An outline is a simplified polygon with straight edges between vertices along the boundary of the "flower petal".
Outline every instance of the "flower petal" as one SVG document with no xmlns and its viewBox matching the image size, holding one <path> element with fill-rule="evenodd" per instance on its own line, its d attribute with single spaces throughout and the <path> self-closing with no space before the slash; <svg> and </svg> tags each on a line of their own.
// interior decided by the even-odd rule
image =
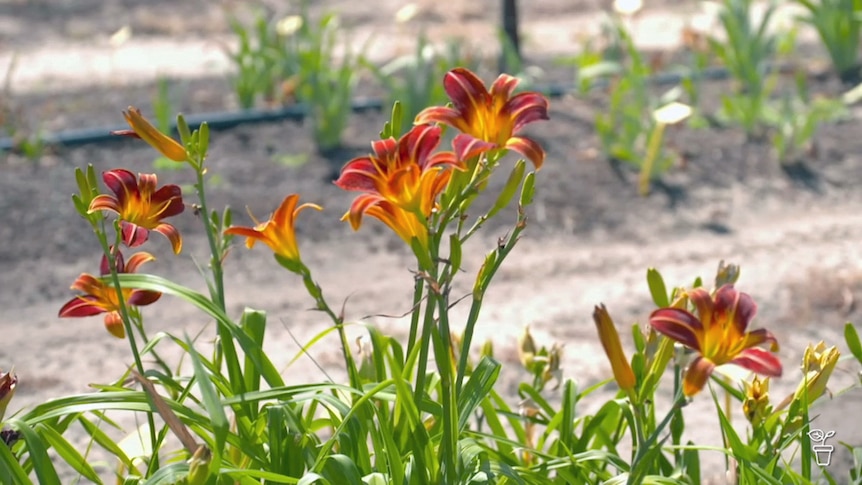
<svg viewBox="0 0 862 485">
<path fill-rule="evenodd" d="M 356 230 L 360 229 L 362 216 L 370 208 L 384 201 L 384 198 L 375 194 L 362 194 L 354 200 L 347 214 L 347 219 L 350 223 L 352 228 Z"/>
<path fill-rule="evenodd" d="M 773 354 L 761 348 L 751 348 L 742 351 L 739 355 L 730 362 L 743 367 L 759 374 L 771 377 L 780 377 L 782 374 L 782 366 L 780 360 Z"/>
<path fill-rule="evenodd" d="M 687 295 L 689 299 L 694 305 L 703 328 L 708 329 L 711 327 L 714 320 L 714 306 L 712 296 L 704 288 L 695 288 L 688 291 Z"/>
<path fill-rule="evenodd" d="M 715 310 L 716 314 L 726 315 L 732 322 L 739 335 L 743 335 L 749 324 L 753 319 L 757 311 L 757 307 L 751 296 L 746 293 L 739 292 L 730 284 L 726 284 L 717 291 L 714 298 L 715 302 Z"/>
<path fill-rule="evenodd" d="M 535 140 L 526 137 L 512 136 L 506 143 L 505 147 L 513 150 L 519 153 L 532 162 L 536 170 L 541 169 L 545 156 L 545 151 Z"/>
<path fill-rule="evenodd" d="M 683 392 L 685 396 L 689 397 L 693 396 L 702 390 L 707 380 L 713 372 L 715 365 L 710 361 L 704 357 L 698 356 L 692 362 L 689 366 L 685 374 L 683 381 Z"/>
<path fill-rule="evenodd" d="M 127 302 L 129 305 L 140 306 L 145 306 L 155 302 L 162 296 L 161 292 L 145 290 L 133 290 L 128 298 Z"/>
<path fill-rule="evenodd" d="M 353 191 L 375 191 L 377 186 L 376 184 L 379 179 L 377 167 L 371 158 L 366 156 L 353 159 L 345 164 L 338 179 L 334 181 L 335 185 L 344 190 Z"/>
<path fill-rule="evenodd" d="M 148 240 L 149 233 L 148 229 L 126 221 L 121 221 L 122 241 L 129 247 L 136 247 L 141 245 Z"/>
<path fill-rule="evenodd" d="M 116 197 L 105 194 L 101 194 L 94 197 L 87 211 L 91 213 L 102 210 L 108 210 L 116 213 L 120 213 L 120 207 L 119 202 Z"/>
<path fill-rule="evenodd" d="M 103 172 L 103 180 L 106 186 L 116 195 L 118 206 L 123 207 L 133 198 L 133 194 L 139 194 L 138 182 L 135 176 L 131 171 L 124 169 L 114 169 Z"/>
<path fill-rule="evenodd" d="M 538 93 L 532 92 L 525 92 L 512 97 L 507 103 L 505 109 L 514 120 L 513 133 L 516 133 L 526 125 L 535 121 L 545 120 L 549 119 L 548 111 L 549 105 L 547 98 Z"/>
<path fill-rule="evenodd" d="M 97 304 L 98 300 L 95 296 L 86 295 L 84 296 L 77 296 L 63 305 L 58 314 L 59 318 L 82 317 L 92 316 L 106 312 L 103 308 Z"/>
<path fill-rule="evenodd" d="M 105 315 L 104 320 L 104 324 L 109 333 L 118 338 L 122 340 L 125 336 L 125 328 L 123 324 L 122 319 L 118 312 L 114 311 L 109 313 Z"/>
<path fill-rule="evenodd" d="M 441 136 L 441 128 L 430 124 L 415 125 L 405 136 L 398 141 L 399 159 L 402 164 L 409 163 L 415 163 L 422 169 L 426 169 L 426 161 L 434 150 L 439 145 Z"/>
<path fill-rule="evenodd" d="M 167 237 L 171 243 L 174 254 L 179 254 L 182 248 L 182 239 L 177 229 L 172 225 L 168 223 L 159 223 L 153 230 Z"/>
<path fill-rule="evenodd" d="M 158 207 L 158 211 L 151 215 L 160 219 L 177 215 L 184 211 L 185 205 L 182 200 L 182 190 L 179 186 L 172 184 L 164 186 L 153 193 L 150 201 L 153 206 Z"/>
<path fill-rule="evenodd" d="M 457 159 L 461 161 L 468 160 L 483 153 L 497 148 L 496 144 L 478 139 L 468 134 L 463 133 L 456 136 L 453 140 L 453 147 Z"/>
<path fill-rule="evenodd" d="M 470 129 L 459 111 L 449 107 L 429 107 L 420 112 L 414 120 L 414 124 L 441 123 L 452 127 L 464 132 Z"/>
<path fill-rule="evenodd" d="M 496 100 L 501 99 L 509 99 L 514 90 L 521 81 L 517 78 L 507 74 L 500 74 L 492 85 L 489 93 L 492 99 Z"/>
<path fill-rule="evenodd" d="M 117 269 L 118 273 L 122 273 L 125 269 L 125 265 L 124 258 L 121 252 L 117 250 L 113 247 L 109 248 L 114 254 L 115 262 Z M 110 274 L 110 269 L 109 262 L 107 256 L 103 254 L 101 258 L 100 265 L 100 275 L 105 275 Z"/>
<path fill-rule="evenodd" d="M 464 118 L 469 119 L 473 117 L 488 105 L 490 100 L 490 95 L 485 87 L 483 82 L 473 73 L 467 69 L 459 67 L 451 70 L 444 78 L 444 89 L 449 96 L 455 108 L 459 111 Z"/>
<path fill-rule="evenodd" d="M 246 247 L 251 249 L 258 240 L 263 240 L 266 238 L 256 229 L 251 227 L 237 226 L 232 226 L 224 231 L 224 234 L 243 237 L 246 237 Z"/>
<path fill-rule="evenodd" d="M 654 311 L 651 315 L 649 321 L 651 326 L 660 333 L 692 349 L 700 351 L 700 340 L 699 338 L 703 331 L 703 327 L 700 321 L 693 315 L 686 310 L 674 308 L 664 308 Z"/>
<path fill-rule="evenodd" d="M 151 254 L 146 252 L 138 252 L 130 257 L 128 261 L 125 265 L 124 269 L 126 273 L 136 273 L 139 266 L 147 262 L 155 261 L 155 257 Z"/>
</svg>

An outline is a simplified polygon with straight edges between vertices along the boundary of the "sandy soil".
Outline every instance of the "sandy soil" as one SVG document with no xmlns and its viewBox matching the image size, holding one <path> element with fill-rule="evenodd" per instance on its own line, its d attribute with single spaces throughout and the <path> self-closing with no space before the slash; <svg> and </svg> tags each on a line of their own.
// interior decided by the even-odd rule
<svg viewBox="0 0 862 485">
<path fill-rule="evenodd" d="M 809 342 L 821 340 L 844 348 L 840 332 L 845 321 L 860 321 L 862 290 L 862 193 L 862 143 L 857 112 L 847 122 L 822 129 L 816 154 L 806 161 L 807 172 L 781 170 L 764 144 L 746 143 L 738 131 L 675 130 L 669 140 L 687 162 L 667 175 L 647 199 L 635 196 L 635 174 L 594 155 L 599 144 L 592 129 L 592 116 L 604 107 L 601 98 L 553 100 L 551 121 L 530 130 L 549 150 L 526 235 L 491 287 L 476 339 L 492 338 L 505 367 L 500 388 L 517 404 L 517 384 L 524 376 L 517 363 L 515 338 L 528 323 L 540 344 L 565 343 L 564 373 L 584 387 L 610 376 L 590 318 L 593 305 L 604 302 L 620 326 L 643 321 L 652 309 L 644 278 L 647 267 L 660 268 L 669 284 L 686 285 L 699 275 L 709 281 L 721 259 L 743 266 L 739 288 L 752 294 L 760 306 L 756 325 L 773 329 L 781 343 L 786 376 L 773 384 L 778 400 L 797 386 L 802 351 Z M 75 215 L 69 198 L 75 189 L 73 169 L 91 163 L 99 170 L 122 166 L 137 171 L 150 171 L 154 152 L 138 143 L 120 143 L 55 151 L 34 162 L 10 155 L 0 162 L 0 300 L 4 333 L 0 362 L 3 369 L 13 366 L 22 381 L 12 406 L 17 409 L 68 393 L 87 392 L 88 384 L 110 382 L 132 361 L 125 344 L 103 332 L 100 319 L 59 320 L 56 312 L 71 295 L 67 287 L 80 272 L 97 270 L 99 248 L 84 222 Z M 211 205 L 232 205 L 243 223 L 245 205 L 262 218 L 289 192 L 325 206 L 324 213 L 304 213 L 298 226 L 303 256 L 334 306 L 349 297 L 345 313 L 354 322 L 369 314 L 402 314 L 410 304 L 412 262 L 399 240 L 373 221 L 355 235 L 339 218 L 352 199 L 326 179 L 331 167 L 367 150 L 386 117 L 374 113 L 353 117 L 341 158 L 329 161 L 316 156 L 305 126 L 289 123 L 239 128 L 214 134 L 209 169 L 222 180 L 211 188 Z M 149 20 L 158 7 L 79 1 L 61 5 L 48 2 L 0 2 L 0 42 L 19 49 L 44 43 L 99 39 L 128 23 L 154 39 L 169 35 L 199 40 L 225 35 L 224 13 L 190 1 L 174 13 L 186 22 Z M 237 248 L 227 261 L 229 311 L 236 316 L 246 306 L 270 312 L 269 347 L 277 365 L 286 365 L 298 351 L 288 331 L 303 343 L 328 325 L 310 306 L 299 281 L 275 266 L 268 251 Z M 16 98 L 50 130 L 121 123 L 119 111 L 130 103 L 148 107 L 154 87 L 146 82 L 31 93 Z M 205 292 L 193 262 L 206 259 L 205 241 L 198 222 L 189 210 L 175 220 L 187 241 L 182 256 L 171 256 L 167 243 L 156 234 L 148 247 L 160 259 L 148 269 Z M 233 105 L 225 79 L 197 78 L 174 83 L 178 109 L 198 113 Z M 210 323 L 186 305 L 165 300 L 144 310 L 151 335 L 161 330 L 195 333 Z M 847 426 L 846 417 L 862 404 L 862 393 L 856 392 L 822 403 L 818 426 L 838 431 L 834 439 L 862 446 L 862 426 Z M 704 446 L 721 444 L 711 400 L 704 394 L 686 409 L 689 438 Z M 465 249 L 467 275 L 459 288 L 466 292 L 484 254 L 507 229 L 513 208 Z M 598 10 L 597 4 L 579 1 L 570 9 L 550 0 L 524 15 L 534 21 L 570 14 L 573 23 Z M 334 379 L 343 378 L 335 339 L 320 344 L 311 354 Z M 496 12 L 471 12 L 465 1 L 462 11 L 443 13 L 428 9 L 424 21 L 442 27 L 456 14 L 469 21 L 486 24 Z M 325 378 L 307 358 L 284 370 L 291 383 Z M 343 7 L 348 21 L 360 25 L 387 23 L 344 2 L 328 1 L 326 7 Z M 846 362 L 835 373 L 832 389 L 839 390 L 854 382 L 858 368 Z M 403 319 L 364 319 L 406 339 L 407 325 Z M 308 164 L 289 168 L 277 161 L 283 154 L 309 154 Z M 830 470 L 839 473 L 850 464 L 849 452 L 839 447 Z M 188 172 L 162 172 L 162 183 L 190 184 Z M 719 477 L 723 459 L 704 453 L 708 474 Z M 606 390 L 585 404 L 585 412 L 611 394 Z M 467 308 L 455 307 L 455 322 L 465 320 Z M 32 38 L 19 35 L 21 22 L 28 24 Z M 499 174 L 488 192 L 501 184 L 506 174 Z M 394 12 L 400 4 L 390 0 L 385 10 Z M 678 2 L 663 2 L 666 8 L 678 8 Z"/>
</svg>

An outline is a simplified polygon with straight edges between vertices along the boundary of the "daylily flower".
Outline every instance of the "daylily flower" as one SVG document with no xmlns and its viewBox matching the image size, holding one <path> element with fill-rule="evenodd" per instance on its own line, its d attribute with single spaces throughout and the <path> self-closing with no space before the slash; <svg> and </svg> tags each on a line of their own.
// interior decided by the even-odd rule
<svg viewBox="0 0 862 485">
<path fill-rule="evenodd" d="M 364 214 L 378 218 L 409 243 L 413 237 L 417 237 L 423 245 L 428 236 L 422 219 L 430 216 L 435 206 L 438 195 L 443 191 L 451 176 L 450 167 L 463 168 L 452 152 L 432 153 L 440 143 L 442 129 L 431 125 L 418 125 L 398 140 L 391 138 L 372 142 L 372 154 L 349 161 L 343 168 L 340 176 L 334 183 L 345 190 L 365 192 L 356 198 L 343 219 L 348 219 L 355 231 L 359 228 Z"/>
<path fill-rule="evenodd" d="M 9 373 L 4 373 L 0 370 L 0 422 L 2 420 L 8 405 L 14 395 L 18 380 L 16 375 Z"/>
<path fill-rule="evenodd" d="M 489 91 L 475 74 L 464 68 L 456 68 L 447 73 L 444 79 L 444 87 L 454 107 L 430 107 L 420 112 L 415 120 L 416 124 L 439 122 L 455 128 L 462 132 L 453 142 L 460 160 L 467 160 L 478 149 L 484 151 L 492 149 L 512 149 L 530 160 L 538 170 L 542 166 L 546 152 L 534 139 L 517 135 L 525 125 L 535 121 L 548 119 L 548 99 L 538 93 L 526 92 L 511 96 L 520 80 L 504 73 L 500 75 L 492 85 Z"/>
<path fill-rule="evenodd" d="M 258 240 L 267 245 L 276 255 L 289 261 L 296 262 L 300 261 L 300 256 L 295 234 L 295 223 L 297 215 L 304 209 L 311 208 L 322 210 L 320 206 L 310 203 L 305 203 L 297 207 L 299 195 L 293 194 L 287 196 L 273 214 L 270 219 L 262 223 L 250 214 L 255 223 L 254 227 L 233 226 L 224 231 L 226 235 L 246 236 L 246 246 L 251 249 Z"/>
<path fill-rule="evenodd" d="M 655 330 L 695 351 L 699 354 L 689 366 L 684 377 L 683 390 L 686 396 L 692 396 L 701 390 L 716 366 L 733 363 L 759 374 L 771 377 L 780 377 L 782 373 L 781 363 L 773 354 L 757 346 L 768 342 L 772 344 L 772 350 L 777 352 L 777 342 L 772 333 L 764 328 L 748 332 L 747 328 L 756 313 L 756 305 L 749 294 L 739 292 L 731 285 L 723 285 L 712 297 L 705 289 L 697 288 L 688 292 L 688 297 L 697 310 L 697 317 L 686 310 L 677 308 L 664 308 L 654 311 L 650 317 L 650 324 Z"/>
<path fill-rule="evenodd" d="M 117 338 L 125 338 L 125 331 L 120 314 L 120 305 L 115 288 L 110 284 L 105 283 L 93 275 L 83 273 L 76 280 L 70 288 L 84 293 L 66 303 L 59 311 L 60 318 L 92 316 L 105 313 L 104 321 L 106 329 Z M 140 252 L 133 255 L 126 262 L 121 252 L 115 251 L 115 262 L 118 273 L 134 273 L 140 265 L 155 259 L 150 253 Z M 154 291 L 122 288 L 122 294 L 126 304 L 132 306 L 144 306 L 155 302 L 161 297 L 161 293 Z M 100 272 L 103 276 L 110 273 L 108 259 L 103 255 L 100 267 Z"/>
<path fill-rule="evenodd" d="M 142 115 L 139 109 L 129 105 L 128 111 L 124 111 L 123 114 L 131 129 L 111 132 L 115 135 L 129 136 L 141 139 L 145 141 L 167 158 L 177 162 L 183 162 L 187 160 L 188 156 L 185 148 L 177 141 L 161 132 L 147 120 Z"/>
<path fill-rule="evenodd" d="M 123 169 L 115 169 L 104 172 L 103 179 L 106 185 L 115 195 L 102 194 L 95 197 L 90 204 L 89 211 L 107 210 L 117 213 L 121 221 L 122 237 L 124 243 L 130 247 L 136 247 L 147 241 L 150 229 L 160 233 L 169 238 L 175 255 L 181 251 L 182 241 L 179 233 L 173 225 L 163 222 L 163 219 L 182 213 L 184 209 L 180 187 L 172 184 L 163 186 L 157 190 L 157 178 L 155 174 L 139 174 L 138 180 L 131 171 Z"/>
</svg>

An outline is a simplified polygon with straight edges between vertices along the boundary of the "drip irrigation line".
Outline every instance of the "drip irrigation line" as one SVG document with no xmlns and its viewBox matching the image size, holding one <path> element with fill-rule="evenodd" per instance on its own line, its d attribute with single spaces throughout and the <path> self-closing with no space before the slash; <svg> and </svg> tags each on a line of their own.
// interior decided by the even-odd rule
<svg viewBox="0 0 862 485">
<path fill-rule="evenodd" d="M 211 130 L 224 130 L 245 124 L 269 123 L 288 120 L 301 121 L 308 115 L 308 108 L 303 103 L 280 108 L 268 109 L 251 109 L 229 112 L 213 112 L 185 116 L 190 129 L 197 129 L 205 120 Z M 42 135 L 39 140 L 45 146 L 57 146 L 70 147 L 119 141 L 125 137 L 111 135 L 112 131 L 129 129 L 127 125 L 108 127 L 70 130 Z M 663 73 L 650 77 L 649 82 L 657 86 L 676 84 L 688 77 L 707 80 L 727 79 L 730 75 L 726 68 L 706 68 L 698 75 L 686 74 L 675 72 Z M 552 98 L 559 98 L 578 91 L 573 84 L 555 84 L 535 85 L 530 88 Z M 351 105 L 351 112 L 383 111 L 385 102 L 378 98 L 355 98 Z M 10 137 L 0 138 L 0 152 L 13 151 L 16 145 L 15 139 Z M 602 88 L 610 83 L 605 79 L 593 82 L 592 89 Z M 176 123 L 172 123 L 172 130 L 176 132 Z"/>
</svg>

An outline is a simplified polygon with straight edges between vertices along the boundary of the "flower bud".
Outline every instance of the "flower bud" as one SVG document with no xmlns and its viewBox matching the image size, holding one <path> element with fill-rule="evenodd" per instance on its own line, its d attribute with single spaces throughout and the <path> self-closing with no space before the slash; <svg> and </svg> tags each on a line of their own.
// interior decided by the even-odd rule
<svg viewBox="0 0 862 485">
<path fill-rule="evenodd" d="M 172 138 L 162 133 L 145 118 L 137 108 L 130 106 L 126 112 L 122 112 L 132 131 L 126 131 L 114 132 L 114 134 L 140 138 L 157 150 L 164 156 L 169 159 L 178 162 L 182 162 L 187 161 L 188 157 L 185 147 Z"/>
<path fill-rule="evenodd" d="M 2 421 L 6 409 L 14 394 L 18 381 L 16 376 L 10 372 L 11 373 L 4 373 L 0 372 L 0 421 Z"/>
<path fill-rule="evenodd" d="M 619 337 L 614 324 L 604 305 L 595 307 L 593 318 L 599 334 L 600 340 L 611 365 L 615 380 L 620 388 L 626 391 L 630 391 L 634 389 L 636 381 L 632 368 L 623 351 Z"/>
<path fill-rule="evenodd" d="M 188 485 L 201 485 L 205 484 L 209 477 L 210 473 L 210 463 L 212 459 L 212 453 L 206 445 L 200 445 L 195 452 L 189 463 L 190 466 L 187 481 Z"/>
<path fill-rule="evenodd" d="M 743 401 L 743 410 L 744 414 L 753 427 L 758 427 L 771 412 L 771 407 L 768 394 L 769 381 L 768 377 L 762 380 L 759 377 L 755 376 L 751 383 L 744 381 L 745 391 L 745 397 Z"/>
<path fill-rule="evenodd" d="M 817 345 L 809 344 L 804 353 L 803 360 L 802 369 L 804 377 L 795 393 L 795 399 L 800 399 L 806 391 L 807 393 L 807 399 L 809 403 L 813 402 L 823 394 L 826 389 L 827 382 L 836 365 L 840 355 L 840 353 L 835 345 L 826 349 L 825 343 L 821 340 Z"/>
</svg>

